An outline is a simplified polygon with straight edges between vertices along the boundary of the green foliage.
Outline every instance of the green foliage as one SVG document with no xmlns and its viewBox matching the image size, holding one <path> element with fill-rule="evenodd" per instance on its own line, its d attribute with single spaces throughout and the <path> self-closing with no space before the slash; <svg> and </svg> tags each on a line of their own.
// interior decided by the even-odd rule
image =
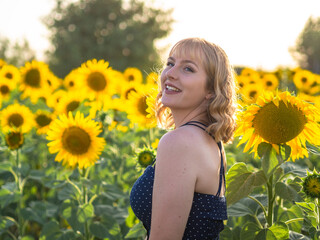
<svg viewBox="0 0 320 240">
<path fill-rule="evenodd" d="M 128 67 L 137 67 L 147 72 L 154 68 L 154 64 L 159 64 L 159 50 L 155 49 L 154 44 L 155 40 L 163 38 L 170 32 L 172 20 L 171 15 L 171 10 L 163 10 L 154 8 L 139 0 L 124 1 L 120 0 L 98 0 L 80 1 L 74 2 L 57 0 L 56 6 L 45 20 L 46 25 L 52 33 L 50 39 L 54 49 L 48 53 L 50 67 L 56 75 L 62 77 L 84 62 L 90 59 L 104 59 L 108 61 L 112 60 L 112 67 L 116 69 L 123 70 Z"/>
<path fill-rule="evenodd" d="M 31 49 L 27 40 L 26 39 L 22 39 L 19 41 L 11 42 L 8 38 L 0 36 L 0 59 L 6 60 L 7 64 L 11 64 L 18 67 L 23 65 L 28 61 L 35 59 L 35 52 Z"/>
<path fill-rule="evenodd" d="M 301 67 L 309 70 L 315 73 L 320 73 L 320 44 L 319 46 L 320 38 L 320 18 L 314 18 L 310 17 L 306 23 L 304 28 L 297 40 L 295 48 L 293 50 L 293 55 L 298 61 Z"/>
</svg>

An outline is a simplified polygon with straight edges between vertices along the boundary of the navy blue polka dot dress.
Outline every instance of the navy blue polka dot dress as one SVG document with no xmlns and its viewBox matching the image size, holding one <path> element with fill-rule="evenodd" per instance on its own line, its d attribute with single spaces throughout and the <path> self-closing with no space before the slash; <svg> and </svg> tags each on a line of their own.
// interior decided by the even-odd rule
<svg viewBox="0 0 320 240">
<path fill-rule="evenodd" d="M 220 196 L 222 185 L 225 181 L 224 167 L 222 153 L 221 156 L 221 164 L 220 171 L 219 188 L 217 194 L 215 195 L 199 193 L 195 192 L 194 195 L 190 213 L 182 240 L 201 240 L 212 239 L 216 240 L 219 239 L 219 234 L 224 228 L 223 220 L 227 220 L 227 208 L 226 199 L 224 196 Z M 138 179 L 133 186 L 130 195 L 130 203 L 133 211 L 139 220 L 140 219 L 147 231 L 149 237 L 151 225 L 152 195 L 154 181 L 155 167 L 149 165 Z M 183 125 L 194 125 L 204 130 L 206 129 L 198 125 L 198 123 L 204 125 L 199 122 L 192 121 Z M 221 152 L 222 149 L 221 142 L 217 143 Z"/>
</svg>

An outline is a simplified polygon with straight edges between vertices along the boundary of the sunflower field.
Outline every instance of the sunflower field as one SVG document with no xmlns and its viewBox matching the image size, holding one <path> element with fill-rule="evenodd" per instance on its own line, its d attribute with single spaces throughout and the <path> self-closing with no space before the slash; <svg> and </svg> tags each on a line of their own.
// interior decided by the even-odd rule
<svg viewBox="0 0 320 240">
<path fill-rule="evenodd" d="M 34 60 L 18 68 L 0 59 L 0 157 L 0 239 L 55 240 L 144 239 L 146 232 L 130 208 L 129 199 L 131 187 L 147 166 L 154 161 L 158 142 L 165 130 L 157 127 L 154 107 L 158 89 L 156 72 L 143 73 L 139 69 L 130 67 L 122 72 L 114 69 L 104 60 L 90 59 L 61 79 L 54 75 L 46 63 Z M 237 86 L 239 111 L 237 117 L 237 128 L 233 143 L 225 145 L 228 164 L 226 180 L 227 184 L 228 219 L 220 239 L 277 239 L 320 239 L 320 159 L 319 155 L 320 137 L 320 75 L 299 68 L 293 69 L 280 68 L 273 73 L 247 68 L 237 68 Z"/>
</svg>

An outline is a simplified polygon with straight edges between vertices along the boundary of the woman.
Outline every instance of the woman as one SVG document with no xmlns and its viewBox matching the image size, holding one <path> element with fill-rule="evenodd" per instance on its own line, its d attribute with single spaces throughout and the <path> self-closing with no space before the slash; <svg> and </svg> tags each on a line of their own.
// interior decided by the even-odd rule
<svg viewBox="0 0 320 240">
<path fill-rule="evenodd" d="M 233 70 L 224 51 L 219 47 L 202 39 L 196 38 L 188 38 L 180 41 L 171 49 L 167 63 L 161 75 L 161 90 L 158 95 L 158 106 L 157 113 L 159 122 L 167 128 L 175 128 L 163 136 L 158 144 L 156 166 L 148 166 L 144 173 L 133 186 L 130 197 L 131 206 L 137 217 L 143 222 L 148 234 L 147 239 L 151 240 L 206 239 L 219 239 L 219 232 L 224 229 L 223 220 L 227 220 L 226 201 L 224 196 L 225 188 L 225 178 L 226 160 L 221 142 L 229 142 L 232 138 L 235 127 L 234 115 L 235 111 L 235 92 Z"/>
</svg>

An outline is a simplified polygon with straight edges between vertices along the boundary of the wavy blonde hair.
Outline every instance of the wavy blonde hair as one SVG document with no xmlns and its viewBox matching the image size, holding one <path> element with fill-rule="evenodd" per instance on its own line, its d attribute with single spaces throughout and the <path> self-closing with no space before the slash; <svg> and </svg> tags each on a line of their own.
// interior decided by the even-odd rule
<svg viewBox="0 0 320 240">
<path fill-rule="evenodd" d="M 235 86 L 234 71 L 230 63 L 226 54 L 222 48 L 201 38 L 188 38 L 180 41 L 173 46 L 169 54 L 170 57 L 174 54 L 178 56 L 183 56 L 188 55 L 195 59 L 199 59 L 204 67 L 207 75 L 207 88 L 213 95 L 213 96 L 208 105 L 207 110 L 209 125 L 206 130 L 215 137 L 216 142 L 221 141 L 225 143 L 229 142 L 233 139 L 233 135 L 235 128 L 236 99 Z M 173 118 L 170 109 L 164 106 L 161 102 L 162 93 L 160 89 L 157 99 L 156 110 L 158 120 L 160 125 L 168 129 L 174 125 Z"/>
</svg>

